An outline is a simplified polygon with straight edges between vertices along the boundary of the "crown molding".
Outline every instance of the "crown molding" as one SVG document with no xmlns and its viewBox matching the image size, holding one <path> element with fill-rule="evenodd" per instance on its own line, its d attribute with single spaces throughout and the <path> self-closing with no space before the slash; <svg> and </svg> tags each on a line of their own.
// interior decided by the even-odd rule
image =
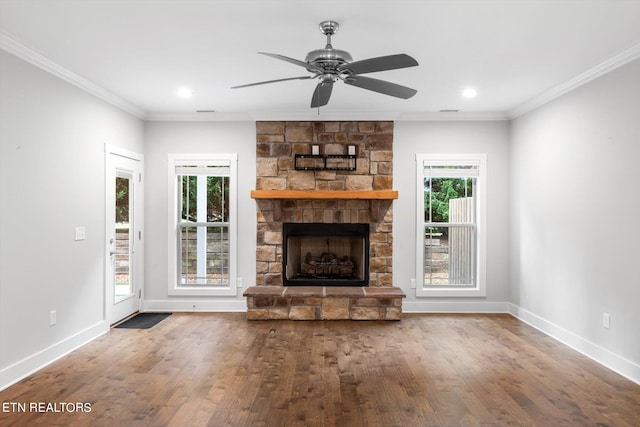
<svg viewBox="0 0 640 427">
<path fill-rule="evenodd" d="M 233 113 L 229 112 L 175 113 L 147 114 L 146 121 L 321 121 L 392 121 L 397 119 L 398 113 L 376 112 L 365 113 L 359 112 L 340 112 L 311 109 L 309 111 L 251 112 L 244 113 L 238 112 Z"/>
<path fill-rule="evenodd" d="M 146 116 L 144 112 L 118 96 L 74 73 L 66 68 L 52 61 L 35 51 L 27 47 L 6 34 L 0 31 L 0 49 L 5 51 L 69 83 L 99 98 L 124 111 L 140 119 L 144 120 Z"/>
<path fill-rule="evenodd" d="M 555 99 L 587 83 L 637 59 L 640 58 L 640 44 L 638 44 L 606 60 L 586 71 L 569 80 L 554 87 L 540 94 L 521 104 L 508 112 L 508 118 L 513 119 Z"/>
<path fill-rule="evenodd" d="M 148 114 L 145 119 L 149 121 L 495 121 L 510 120 L 507 112 L 425 112 L 409 113 L 387 112 L 367 112 L 325 111 L 321 109 L 319 113 L 315 110 L 306 112 L 259 112 L 237 113 L 210 112 L 202 113 L 174 113 Z"/>
<path fill-rule="evenodd" d="M 303 111 L 294 111 L 288 112 L 284 111 L 278 112 L 267 112 L 265 111 L 249 113 L 253 120 L 258 121 L 351 121 L 392 121 L 397 119 L 398 113 L 394 112 L 376 111 L 368 112 L 340 111 L 330 110 L 330 107 L 325 107 L 318 109 L 310 109 Z"/>
<path fill-rule="evenodd" d="M 359 112 L 337 111 L 324 111 L 321 109 L 319 113 L 315 109 L 308 112 L 296 112 L 288 113 L 284 112 L 276 113 L 265 112 L 255 113 L 250 113 L 253 119 L 257 121 L 289 120 L 302 121 L 316 121 L 320 120 L 325 121 L 473 121 L 496 120 L 508 120 L 509 118 L 506 112 L 392 112 Z"/>
<path fill-rule="evenodd" d="M 239 112 L 235 113 L 213 112 L 204 112 L 200 113 L 155 113 L 147 114 L 145 118 L 146 121 L 180 121 L 187 122 L 210 121 L 212 122 L 217 121 L 222 121 L 226 122 L 233 121 L 252 121 L 253 119 L 249 113 L 243 113 Z"/>
<path fill-rule="evenodd" d="M 398 116 L 396 120 L 399 121 L 496 121 L 509 120 L 509 115 L 505 112 L 500 111 L 478 112 L 461 112 L 427 112 L 403 113 Z"/>
</svg>

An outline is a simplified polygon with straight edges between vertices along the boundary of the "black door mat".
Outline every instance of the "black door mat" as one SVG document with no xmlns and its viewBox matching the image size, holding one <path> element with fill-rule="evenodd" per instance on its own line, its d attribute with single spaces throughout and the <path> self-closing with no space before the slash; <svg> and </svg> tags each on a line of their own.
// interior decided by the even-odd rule
<svg viewBox="0 0 640 427">
<path fill-rule="evenodd" d="M 167 317 L 171 315 L 171 313 L 141 313 L 122 323 L 114 327 L 118 328 L 139 329 L 146 329 L 150 328 L 154 326 Z"/>
</svg>

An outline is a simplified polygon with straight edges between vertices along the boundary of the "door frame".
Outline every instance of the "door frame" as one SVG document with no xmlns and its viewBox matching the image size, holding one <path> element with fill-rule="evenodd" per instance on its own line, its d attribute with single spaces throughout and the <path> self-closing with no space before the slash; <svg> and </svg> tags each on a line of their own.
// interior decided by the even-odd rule
<svg viewBox="0 0 640 427">
<path fill-rule="evenodd" d="M 144 158 L 143 154 L 135 152 L 105 143 L 105 205 L 104 260 L 104 305 L 103 318 L 111 325 L 139 311 L 142 305 L 144 272 L 144 236 L 143 232 L 144 218 Z M 115 226 L 115 179 L 118 169 L 130 171 L 133 176 L 133 228 L 132 232 L 134 244 L 130 261 L 131 267 L 132 297 L 116 302 L 114 295 L 112 247 L 110 240 L 113 234 Z M 134 167 L 121 166 L 123 162 L 130 162 Z"/>
</svg>

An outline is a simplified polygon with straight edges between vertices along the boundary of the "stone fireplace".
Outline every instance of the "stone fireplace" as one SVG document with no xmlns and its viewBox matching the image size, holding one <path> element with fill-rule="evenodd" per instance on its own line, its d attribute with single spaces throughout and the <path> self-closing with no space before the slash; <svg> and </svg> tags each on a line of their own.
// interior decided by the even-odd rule
<svg viewBox="0 0 640 427">
<path fill-rule="evenodd" d="M 256 189 L 251 193 L 257 204 L 256 289 L 250 288 L 244 293 L 248 298 L 249 318 L 283 318 L 296 318 L 290 312 L 305 312 L 304 318 L 352 318 L 399 319 L 402 291 L 393 287 L 392 264 L 392 241 L 393 199 L 398 197 L 393 188 L 393 122 L 278 122 L 256 122 Z M 341 294 L 339 317 L 325 311 L 323 306 L 335 303 L 326 294 Z M 358 240 L 349 235 L 357 228 L 367 230 L 365 238 Z M 326 236 L 302 236 L 314 227 L 317 233 L 332 235 L 332 242 L 327 242 Z M 342 167 L 341 159 L 346 160 L 349 167 Z M 300 167 L 299 160 L 308 161 Z M 285 229 L 295 235 L 285 235 Z M 312 285 L 319 289 L 308 289 Z"/>
</svg>

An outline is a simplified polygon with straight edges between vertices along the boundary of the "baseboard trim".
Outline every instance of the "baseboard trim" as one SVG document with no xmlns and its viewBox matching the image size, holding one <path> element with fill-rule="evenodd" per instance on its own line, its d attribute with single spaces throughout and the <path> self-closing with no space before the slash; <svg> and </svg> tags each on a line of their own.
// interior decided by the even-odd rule
<svg viewBox="0 0 640 427">
<path fill-rule="evenodd" d="M 246 300 L 236 301 L 207 301 L 191 299 L 182 299 L 178 300 L 146 300 L 143 302 L 141 312 L 247 312 Z"/>
<path fill-rule="evenodd" d="M 469 301 L 405 301 L 403 303 L 403 313 L 509 313 L 509 303 L 505 302 Z"/>
<path fill-rule="evenodd" d="M 509 303 L 509 313 L 520 320 L 537 329 L 549 336 L 590 358 L 600 364 L 634 382 L 640 385 L 640 365 L 633 362 L 579 336 L 520 307 L 516 305 Z"/>
<path fill-rule="evenodd" d="M 0 391 L 5 389 L 50 364 L 99 337 L 109 331 L 109 324 L 105 321 L 101 321 L 63 340 L 17 362 L 1 370 L 0 371 Z"/>
</svg>

